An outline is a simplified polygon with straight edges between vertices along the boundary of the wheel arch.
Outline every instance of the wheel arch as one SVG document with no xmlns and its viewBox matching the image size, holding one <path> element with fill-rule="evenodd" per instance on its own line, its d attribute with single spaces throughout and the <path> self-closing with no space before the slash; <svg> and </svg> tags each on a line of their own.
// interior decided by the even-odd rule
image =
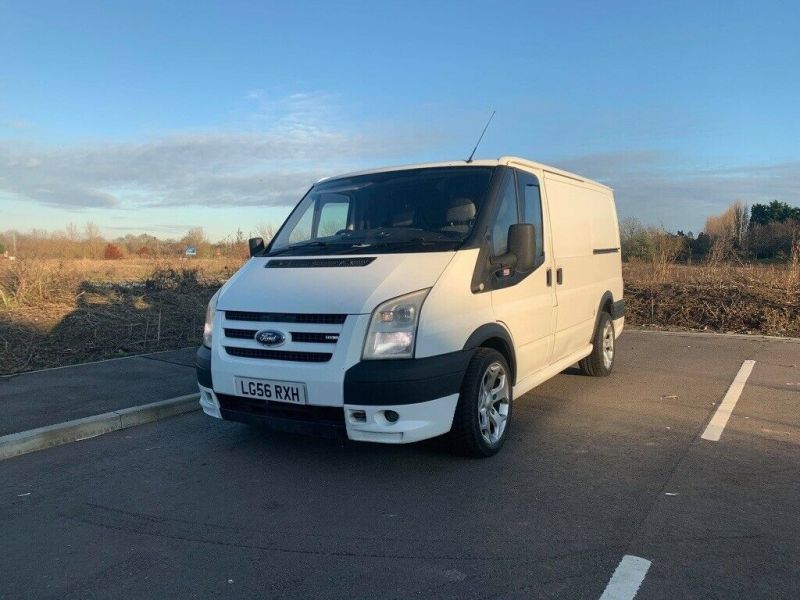
<svg viewBox="0 0 800 600">
<path fill-rule="evenodd" d="M 512 385 L 516 384 L 517 367 L 513 341 L 510 334 L 507 329 L 498 323 L 487 323 L 477 328 L 468 338 L 463 347 L 464 350 L 473 350 L 480 347 L 491 348 L 501 353 L 505 358 L 508 363 L 511 373 Z"/>
<path fill-rule="evenodd" d="M 592 340 L 594 335 L 597 330 L 598 324 L 600 319 L 601 313 L 605 312 L 612 316 L 614 313 L 614 299 L 611 291 L 607 290 L 602 294 L 596 313 L 594 326 L 591 333 L 590 341 Z"/>
</svg>

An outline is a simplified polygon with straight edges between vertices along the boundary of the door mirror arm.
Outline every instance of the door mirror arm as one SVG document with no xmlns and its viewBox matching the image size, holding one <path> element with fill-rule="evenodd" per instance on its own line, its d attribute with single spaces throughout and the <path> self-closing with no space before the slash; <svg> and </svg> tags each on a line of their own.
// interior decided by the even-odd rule
<svg viewBox="0 0 800 600">
<path fill-rule="evenodd" d="M 505 254 L 490 258 L 491 267 L 497 270 L 510 269 L 514 269 L 517 265 L 517 256 L 511 252 L 504 253 Z"/>
</svg>

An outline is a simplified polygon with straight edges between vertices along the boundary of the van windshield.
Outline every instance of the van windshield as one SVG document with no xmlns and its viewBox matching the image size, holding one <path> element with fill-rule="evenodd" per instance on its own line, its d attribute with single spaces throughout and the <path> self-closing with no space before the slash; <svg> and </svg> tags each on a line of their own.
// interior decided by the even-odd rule
<svg viewBox="0 0 800 600">
<path fill-rule="evenodd" d="M 390 171 L 325 181 L 314 186 L 293 211 L 273 242 L 268 255 L 303 255 L 414 252 L 453 250 L 459 247 L 469 235 L 486 197 L 494 167 L 467 166 Z"/>
</svg>

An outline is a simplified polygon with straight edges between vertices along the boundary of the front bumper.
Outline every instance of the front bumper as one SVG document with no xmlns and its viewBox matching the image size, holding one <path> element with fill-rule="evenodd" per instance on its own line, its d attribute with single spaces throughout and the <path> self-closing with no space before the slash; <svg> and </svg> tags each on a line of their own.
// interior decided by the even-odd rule
<svg viewBox="0 0 800 600">
<path fill-rule="evenodd" d="M 297 433 L 309 433 L 326 436 L 345 436 L 351 440 L 387 443 L 409 443 L 441 435 L 450 430 L 465 370 L 472 355 L 472 350 L 418 359 L 361 361 L 346 370 L 342 379 L 329 385 L 339 385 L 340 405 L 311 404 L 302 406 L 248 399 L 215 389 L 211 370 L 212 352 L 203 346 L 198 351 L 196 363 L 201 406 L 206 414 L 218 418 L 265 425 L 269 428 Z M 263 378 L 275 378 L 278 374 L 262 373 Z"/>
</svg>

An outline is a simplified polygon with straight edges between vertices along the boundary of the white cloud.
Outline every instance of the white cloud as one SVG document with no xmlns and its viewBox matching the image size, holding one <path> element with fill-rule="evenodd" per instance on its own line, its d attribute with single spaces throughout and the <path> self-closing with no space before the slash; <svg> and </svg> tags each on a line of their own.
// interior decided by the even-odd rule
<svg viewBox="0 0 800 600">
<path fill-rule="evenodd" d="M 720 213 L 735 200 L 740 199 L 750 204 L 778 199 L 800 205 L 800 160 L 769 164 L 715 165 L 699 165 L 679 156 L 657 151 L 631 151 L 599 154 L 556 160 L 554 164 L 614 187 L 619 213 L 624 216 L 635 216 L 648 223 L 663 225 L 672 229 L 700 229 L 708 215 Z"/>
<path fill-rule="evenodd" d="M 0 196 L 25 202 L 32 207 L 44 205 L 70 210 L 121 208 L 127 211 L 159 207 L 292 206 L 309 185 L 320 177 L 354 169 L 436 157 L 444 159 L 443 150 L 463 141 L 463 127 L 443 114 L 408 116 L 402 124 L 357 121 L 344 115 L 337 97 L 318 92 L 276 96 L 256 88 L 242 97 L 248 112 L 235 128 L 181 132 L 136 141 L 74 144 L 62 146 L 27 145 L 11 139 L 0 140 Z M 553 164 L 614 186 L 620 214 L 676 229 L 699 229 L 709 214 L 719 213 L 736 198 L 751 203 L 778 199 L 800 204 L 800 161 L 766 164 L 718 165 L 699 164 L 681 156 L 651 149 L 543 159 Z"/>
<path fill-rule="evenodd" d="M 323 176 L 372 162 L 378 157 L 395 158 L 431 144 L 430 136 L 407 131 L 400 135 L 382 126 L 359 127 L 364 133 L 357 133 L 331 108 L 332 100 L 322 93 L 296 94 L 280 98 L 268 98 L 262 91 L 249 93 L 259 106 L 249 125 L 236 130 L 179 133 L 138 142 L 95 143 L 60 147 L 25 146 L 11 141 L 0 141 L 0 194 L 45 205 L 76 209 L 145 206 L 289 205 L 293 204 L 310 183 Z"/>
</svg>

